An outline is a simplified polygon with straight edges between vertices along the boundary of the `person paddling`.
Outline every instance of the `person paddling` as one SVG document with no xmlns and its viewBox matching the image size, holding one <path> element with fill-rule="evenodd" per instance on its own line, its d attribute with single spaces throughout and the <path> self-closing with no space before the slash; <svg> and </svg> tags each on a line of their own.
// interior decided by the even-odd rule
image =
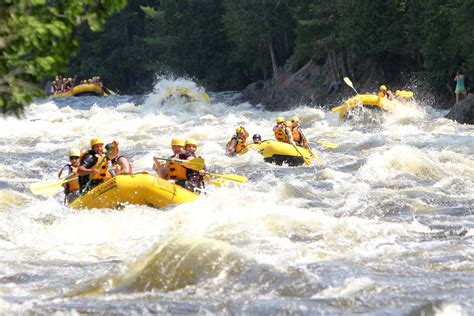
<svg viewBox="0 0 474 316">
<path fill-rule="evenodd" d="M 308 140 L 306 138 L 300 126 L 300 121 L 299 117 L 295 116 L 293 116 L 291 120 L 291 129 L 293 138 L 296 144 L 297 145 L 301 147 L 308 148 L 309 146 Z"/>
<path fill-rule="evenodd" d="M 74 178 L 78 176 L 77 171 L 79 164 L 80 160 L 79 159 L 81 154 L 79 149 L 73 148 L 68 151 L 69 159 L 70 163 L 66 164 L 60 171 L 57 178 Z M 64 204 L 69 203 L 79 196 L 81 192 L 80 189 L 78 180 L 73 180 L 63 184 L 65 197 Z"/>
<path fill-rule="evenodd" d="M 229 141 L 226 145 L 226 155 L 229 156 L 233 156 L 241 151 L 247 146 L 247 141 L 245 140 L 249 137 L 249 133 L 245 130 L 245 128 L 241 126 L 236 129 L 236 132 Z"/>
<path fill-rule="evenodd" d="M 80 162 L 77 172 L 79 175 L 79 182 L 81 193 L 89 190 L 111 178 L 112 176 L 108 168 L 109 161 L 117 156 L 119 150 L 117 141 L 112 142 L 113 147 L 111 152 L 106 154 L 103 140 L 99 138 L 93 138 L 90 143 L 91 149 L 81 155 Z"/>
<path fill-rule="evenodd" d="M 275 121 L 277 123 L 276 124 L 273 128 L 274 133 L 276 140 L 287 143 L 295 145 L 292 134 L 291 130 L 287 124 L 285 124 L 285 120 L 281 117 L 277 117 Z"/>
<path fill-rule="evenodd" d="M 170 162 L 169 161 L 165 163 L 164 161 L 160 161 L 158 156 L 153 157 L 154 162 L 153 169 L 154 170 L 155 170 L 160 178 L 164 179 L 168 179 L 168 170 Z M 181 138 L 173 138 L 171 142 L 171 149 L 173 153 L 174 154 L 168 158 L 172 160 L 174 159 L 178 159 L 178 155 L 185 153 L 185 140 Z"/>
</svg>

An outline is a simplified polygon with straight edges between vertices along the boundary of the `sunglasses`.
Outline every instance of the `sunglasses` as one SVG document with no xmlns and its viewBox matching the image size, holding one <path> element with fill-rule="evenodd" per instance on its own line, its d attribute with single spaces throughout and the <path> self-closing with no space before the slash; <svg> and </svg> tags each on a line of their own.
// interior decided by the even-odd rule
<svg viewBox="0 0 474 316">
<path fill-rule="evenodd" d="M 69 159 L 71 160 L 75 160 L 80 158 L 77 156 L 70 156 Z"/>
</svg>

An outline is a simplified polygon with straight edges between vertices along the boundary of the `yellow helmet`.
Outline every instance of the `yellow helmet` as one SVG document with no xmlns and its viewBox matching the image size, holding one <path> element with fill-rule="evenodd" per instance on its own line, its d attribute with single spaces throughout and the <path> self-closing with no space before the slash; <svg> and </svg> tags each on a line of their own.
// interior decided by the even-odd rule
<svg viewBox="0 0 474 316">
<path fill-rule="evenodd" d="M 289 120 L 285 120 L 284 123 L 285 125 L 290 126 L 291 126 L 291 121 Z"/>
<path fill-rule="evenodd" d="M 196 145 L 194 146 L 198 147 L 197 141 L 193 138 L 188 138 L 187 140 L 186 138 L 185 145 L 185 146 L 188 145 Z"/>
<path fill-rule="evenodd" d="M 80 154 L 80 150 L 76 148 L 73 148 L 68 151 L 68 156 L 71 157 L 79 157 L 81 153 Z"/>
<path fill-rule="evenodd" d="M 72 81 L 72 78 L 68 78 L 68 81 Z"/>
<path fill-rule="evenodd" d="M 92 147 L 98 144 L 105 144 L 103 140 L 100 138 L 96 137 L 90 140 L 92 141 L 90 143 L 91 147 Z"/>
<path fill-rule="evenodd" d="M 385 85 L 381 85 L 379 89 L 382 91 L 387 91 L 387 87 Z"/>
<path fill-rule="evenodd" d="M 275 120 L 277 124 L 281 123 L 285 121 L 283 117 L 277 117 L 276 120 Z"/>
<path fill-rule="evenodd" d="M 171 145 L 174 146 L 183 146 L 184 148 L 185 144 L 185 140 L 181 138 L 173 138 L 171 142 Z"/>
<path fill-rule="evenodd" d="M 243 132 L 242 128 L 241 127 L 237 127 L 239 128 L 236 128 L 236 134 L 239 134 Z"/>
<path fill-rule="evenodd" d="M 300 121 L 299 117 L 295 116 L 294 115 L 291 119 L 292 122 L 296 122 L 300 123 Z"/>
</svg>

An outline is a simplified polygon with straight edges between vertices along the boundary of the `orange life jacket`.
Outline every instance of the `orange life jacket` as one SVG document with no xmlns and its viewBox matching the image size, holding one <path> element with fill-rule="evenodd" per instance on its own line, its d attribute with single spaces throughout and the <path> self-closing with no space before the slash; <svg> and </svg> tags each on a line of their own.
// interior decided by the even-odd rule
<svg viewBox="0 0 474 316">
<path fill-rule="evenodd" d="M 167 170 L 168 174 L 167 179 L 172 180 L 186 180 L 187 178 L 187 169 L 180 164 L 173 161 L 169 161 L 167 164 Z"/>
<path fill-rule="evenodd" d="M 66 194 L 80 189 L 79 182 L 79 180 L 77 179 L 76 180 L 70 181 L 65 184 L 66 190 Z M 68 166 L 69 170 L 69 174 L 67 178 L 71 179 L 73 178 L 78 178 L 79 175 L 77 173 L 73 173 L 72 170 L 72 165 L 68 164 L 65 166 Z"/>
<path fill-rule="evenodd" d="M 235 137 L 237 136 L 233 136 L 229 142 L 227 144 L 228 147 L 232 142 L 235 139 L 237 139 L 237 143 L 234 150 L 235 150 L 236 153 L 239 153 L 241 151 L 248 145 L 246 140 L 247 139 L 243 140 L 240 138 Z"/>
<path fill-rule="evenodd" d="M 288 137 L 285 132 L 286 131 L 279 128 L 275 130 L 274 133 L 276 139 L 281 142 L 290 143 L 290 141 Z"/>
<path fill-rule="evenodd" d="M 301 133 L 299 131 L 299 127 L 297 126 L 295 126 L 291 128 L 293 139 L 296 143 L 301 144 L 302 144 L 303 140 Z"/>
</svg>

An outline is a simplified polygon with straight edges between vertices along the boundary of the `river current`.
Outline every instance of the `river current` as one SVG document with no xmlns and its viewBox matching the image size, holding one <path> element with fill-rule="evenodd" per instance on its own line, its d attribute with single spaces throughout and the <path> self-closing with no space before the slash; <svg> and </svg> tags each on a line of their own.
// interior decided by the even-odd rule
<svg viewBox="0 0 474 316">
<path fill-rule="evenodd" d="M 401 111 L 385 114 L 380 122 L 355 121 L 342 123 L 332 112 L 304 105 L 287 112 L 270 112 L 241 101 L 238 93 L 211 94 L 211 105 L 203 100 L 191 101 L 177 96 L 165 97 L 167 89 L 174 85 L 200 91 L 190 80 L 163 80 L 156 84 L 154 92 L 145 96 L 87 97 L 39 100 L 28 106 L 22 118 L 0 117 L 0 314 L 182 314 L 313 315 L 317 314 L 420 315 L 470 315 L 474 309 L 474 126 L 460 124 L 444 118 L 446 111 L 433 109 L 431 101 L 417 100 Z M 77 211 L 64 206 L 62 192 L 48 198 L 32 195 L 29 190 L 30 183 L 57 178 L 58 172 L 68 160 L 67 152 L 72 146 L 86 150 L 93 136 L 119 141 L 121 152 L 132 161 L 134 171 L 151 171 L 153 155 L 169 156 L 171 137 L 194 137 L 199 143 L 198 151 L 212 172 L 244 174 L 249 180 L 245 187 L 228 182 L 221 189 L 208 185 L 207 194 L 192 202 L 159 210 L 144 206 L 129 205 L 120 210 L 100 209 Z M 243 125 L 251 134 L 258 133 L 265 139 L 273 138 L 272 127 L 277 116 L 289 117 L 299 115 L 305 133 L 319 157 L 311 166 L 290 167 L 268 164 L 255 152 L 232 158 L 224 156 L 225 144 L 238 126 Z M 325 148 L 315 141 L 322 140 L 340 145 L 335 149 Z"/>
</svg>

